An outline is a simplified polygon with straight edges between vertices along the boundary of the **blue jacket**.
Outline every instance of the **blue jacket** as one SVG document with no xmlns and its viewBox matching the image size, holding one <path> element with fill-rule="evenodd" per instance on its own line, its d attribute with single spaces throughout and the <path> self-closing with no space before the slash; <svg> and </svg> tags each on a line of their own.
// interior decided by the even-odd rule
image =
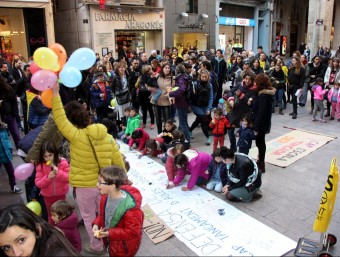
<svg viewBox="0 0 340 257">
<path fill-rule="evenodd" d="M 40 96 L 35 96 L 33 100 L 31 102 L 29 106 L 28 115 L 28 124 L 31 129 L 33 129 L 39 126 L 44 124 L 47 120 L 50 112 L 51 112 L 51 109 L 44 106 L 40 98 Z"/>
<path fill-rule="evenodd" d="M 110 105 L 111 99 L 112 101 L 111 88 L 108 82 L 105 81 L 104 83 L 106 84 L 105 86 L 106 100 L 104 101 L 100 96 L 100 94 L 104 93 L 101 90 L 97 82 L 94 82 L 90 90 L 91 92 L 92 102 L 96 109 L 97 108 L 98 108 Z"/>
<path fill-rule="evenodd" d="M 8 163 L 12 161 L 12 147 L 11 142 L 8 136 L 7 130 L 4 128 L 0 128 L 0 164 Z"/>
<path fill-rule="evenodd" d="M 250 127 L 244 128 L 241 127 L 238 132 L 239 134 L 239 139 L 237 143 L 237 145 L 238 147 L 250 149 L 252 144 L 252 140 L 255 140 L 255 134 L 253 128 Z"/>
</svg>

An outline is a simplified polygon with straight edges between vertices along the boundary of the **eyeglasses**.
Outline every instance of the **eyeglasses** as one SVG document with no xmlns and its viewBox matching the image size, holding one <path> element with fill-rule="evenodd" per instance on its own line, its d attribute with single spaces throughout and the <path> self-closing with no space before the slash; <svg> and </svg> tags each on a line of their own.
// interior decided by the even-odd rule
<svg viewBox="0 0 340 257">
<path fill-rule="evenodd" d="M 97 182 L 98 185 L 108 185 L 108 183 L 106 182 L 101 182 L 99 179 Z"/>
</svg>

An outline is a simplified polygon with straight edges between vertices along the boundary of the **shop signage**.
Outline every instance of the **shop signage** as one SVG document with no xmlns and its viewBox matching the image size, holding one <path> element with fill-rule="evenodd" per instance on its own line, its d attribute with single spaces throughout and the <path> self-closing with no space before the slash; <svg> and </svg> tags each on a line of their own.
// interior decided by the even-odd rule
<svg viewBox="0 0 340 257">
<path fill-rule="evenodd" d="M 186 28 L 197 29 L 195 28 L 200 29 L 204 29 L 205 25 L 206 24 L 202 23 L 196 24 L 192 23 L 190 24 L 182 24 L 177 27 L 180 28 Z"/>
<path fill-rule="evenodd" d="M 126 29 L 155 29 L 160 30 L 158 29 L 163 29 L 163 23 L 158 21 L 154 22 L 137 22 L 130 21 L 132 22 L 126 22 Z"/>
<path fill-rule="evenodd" d="M 238 18 L 228 17 L 219 17 L 219 25 L 236 26 L 255 26 L 255 20 L 251 19 Z"/>
</svg>

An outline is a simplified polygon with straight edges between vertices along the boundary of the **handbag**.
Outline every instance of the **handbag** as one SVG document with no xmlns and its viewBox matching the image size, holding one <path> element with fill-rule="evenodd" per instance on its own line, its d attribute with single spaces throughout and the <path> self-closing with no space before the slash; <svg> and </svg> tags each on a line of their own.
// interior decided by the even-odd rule
<svg viewBox="0 0 340 257">
<path fill-rule="evenodd" d="M 129 91 L 127 88 L 127 90 L 121 93 L 115 94 L 115 97 L 118 104 L 121 105 L 125 104 L 131 101 L 131 96 Z"/>
</svg>

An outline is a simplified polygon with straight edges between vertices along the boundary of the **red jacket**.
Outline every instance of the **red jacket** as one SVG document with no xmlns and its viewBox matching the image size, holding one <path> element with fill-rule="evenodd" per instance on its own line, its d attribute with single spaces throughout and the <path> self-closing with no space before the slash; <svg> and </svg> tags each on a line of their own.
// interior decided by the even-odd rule
<svg viewBox="0 0 340 257">
<path fill-rule="evenodd" d="M 225 127 L 227 128 L 231 127 L 230 126 L 229 122 L 226 117 L 222 116 L 220 120 L 213 118 L 214 123 L 215 122 L 214 126 L 210 121 L 209 127 L 213 129 L 212 135 L 213 134 L 215 136 L 222 136 L 226 133 L 224 131 Z"/>
<path fill-rule="evenodd" d="M 131 138 L 130 139 L 128 144 L 130 148 L 131 147 L 132 147 L 134 143 L 138 143 L 138 147 L 137 150 L 143 150 L 145 146 L 146 141 L 150 139 L 150 137 L 148 133 L 146 132 L 141 128 L 137 128 L 136 130 L 141 130 L 143 133 L 142 137 L 135 140 Z"/>
<path fill-rule="evenodd" d="M 78 218 L 75 212 L 72 212 L 72 214 L 59 222 L 53 225 L 58 228 L 64 232 L 65 236 L 72 245 L 81 253 L 82 247 L 80 234 L 78 228 Z"/>
<path fill-rule="evenodd" d="M 55 196 L 66 195 L 69 189 L 68 177 L 69 169 L 69 165 L 66 159 L 61 158 L 58 166 L 58 171 L 57 175 L 53 179 L 49 179 L 48 176 L 51 171 L 51 166 L 46 165 L 46 163 L 36 165 L 36 172 L 35 185 L 41 189 L 41 193 L 43 196 L 50 197 Z"/>
<path fill-rule="evenodd" d="M 176 174 L 176 166 L 174 164 L 174 158 L 173 151 L 174 147 L 172 147 L 167 150 L 167 157 L 165 167 L 169 183 L 173 181 Z"/>
<path fill-rule="evenodd" d="M 109 236 L 103 239 L 104 244 L 109 247 L 109 256 L 135 256 L 141 244 L 143 222 L 144 216 L 141 207 L 142 197 L 138 189 L 129 185 L 123 185 L 120 189 L 127 194 L 125 200 L 121 201 L 111 220 L 110 228 L 108 228 Z M 108 196 L 106 195 L 102 195 L 101 199 L 99 216 L 93 221 L 92 225 L 96 225 L 100 228 L 105 226 L 105 209 Z"/>
<path fill-rule="evenodd" d="M 154 140 L 158 142 L 159 146 L 159 148 L 157 148 L 155 152 L 151 154 L 150 152 L 150 155 L 154 157 L 155 157 L 159 154 L 162 154 L 163 153 L 164 139 L 162 138 L 155 138 Z M 149 153 L 149 152 L 146 147 L 145 147 L 142 153 L 142 155 L 145 155 Z"/>
</svg>

